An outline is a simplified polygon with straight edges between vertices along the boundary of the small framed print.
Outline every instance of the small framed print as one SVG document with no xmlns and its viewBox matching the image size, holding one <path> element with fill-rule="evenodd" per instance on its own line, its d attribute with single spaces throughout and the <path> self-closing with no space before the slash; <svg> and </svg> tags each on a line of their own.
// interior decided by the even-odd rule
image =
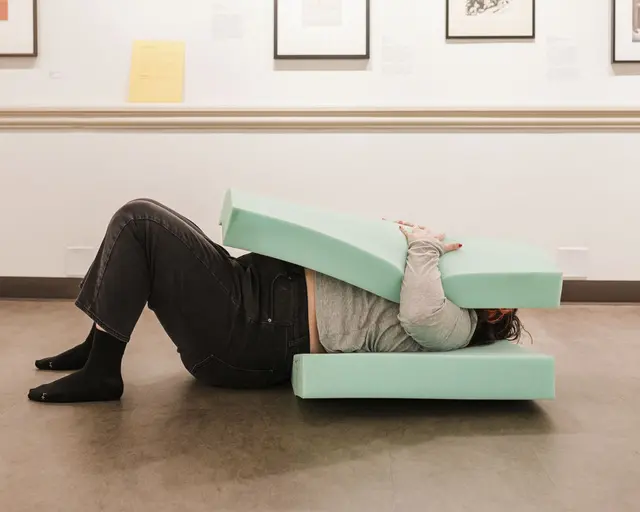
<svg viewBox="0 0 640 512">
<path fill-rule="evenodd" d="M 535 39 L 535 0 L 447 0 L 446 11 L 446 39 Z"/>
<path fill-rule="evenodd" d="M 274 59 L 368 59 L 370 55 L 370 0 L 274 0 Z"/>
<path fill-rule="evenodd" d="M 37 56 L 38 51 L 37 42 L 37 0 L 0 0 L 0 57 L 25 57 Z"/>
<path fill-rule="evenodd" d="M 612 9 L 612 19 L 613 23 L 612 32 L 612 59 L 613 63 L 640 63 L 640 0 L 613 0 Z"/>
</svg>

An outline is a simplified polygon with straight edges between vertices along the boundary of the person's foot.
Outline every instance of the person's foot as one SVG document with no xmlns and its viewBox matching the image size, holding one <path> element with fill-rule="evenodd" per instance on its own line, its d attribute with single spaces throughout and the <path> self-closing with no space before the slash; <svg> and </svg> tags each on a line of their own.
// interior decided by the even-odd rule
<svg viewBox="0 0 640 512">
<path fill-rule="evenodd" d="M 95 323 L 89 334 L 84 342 L 70 349 L 55 356 L 41 359 L 35 361 L 35 365 L 39 370 L 60 371 L 70 371 L 82 369 L 86 363 L 89 357 L 93 343 L 93 338 L 95 330 Z"/>
<path fill-rule="evenodd" d="M 112 375 L 107 377 L 91 375 L 92 374 L 84 369 L 50 383 L 39 386 L 29 391 L 28 398 L 33 401 L 55 403 L 66 403 L 119 400 L 123 393 L 123 381 L 120 374 Z"/>
<path fill-rule="evenodd" d="M 93 341 L 89 356 L 83 368 L 77 372 L 52 382 L 29 390 L 28 397 L 31 401 L 54 403 L 90 402 L 119 400 L 123 393 L 123 381 L 121 373 L 121 362 L 127 344 L 98 328 L 94 330 Z"/>
</svg>

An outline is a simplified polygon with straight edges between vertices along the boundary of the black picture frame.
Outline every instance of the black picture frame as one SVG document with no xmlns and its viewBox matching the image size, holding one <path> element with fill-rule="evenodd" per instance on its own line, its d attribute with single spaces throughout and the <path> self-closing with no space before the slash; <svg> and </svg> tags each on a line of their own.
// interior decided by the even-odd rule
<svg viewBox="0 0 640 512">
<path fill-rule="evenodd" d="M 450 0 L 446 0 L 445 10 L 446 12 L 446 39 L 449 40 L 522 40 L 535 40 L 536 34 L 536 0 L 531 0 L 532 4 L 532 16 L 531 35 L 502 35 L 498 36 L 494 35 L 481 36 L 473 35 L 467 36 L 451 35 L 450 30 Z"/>
<path fill-rule="evenodd" d="M 361 54 L 284 54 L 279 52 L 278 45 L 278 0 L 274 0 L 274 45 L 273 58 L 276 60 L 366 60 L 370 59 L 371 35 L 371 0 L 366 0 L 366 40 L 365 53 Z"/>
<path fill-rule="evenodd" d="M 612 0 L 611 19 L 611 64 L 640 64 L 640 50 L 638 53 L 638 58 L 634 59 L 618 59 L 616 55 L 617 23 L 617 0 Z"/>
<path fill-rule="evenodd" d="M 617 13 L 616 0 L 611 0 L 612 4 L 611 17 L 611 62 L 614 64 L 625 63 L 630 62 L 626 60 L 618 60 L 616 57 L 616 17 Z"/>
<path fill-rule="evenodd" d="M 2 53 L 0 49 L 0 58 L 28 57 L 38 57 L 38 0 L 33 0 L 33 22 L 32 26 L 33 34 L 33 48 L 32 52 L 22 53 Z"/>
</svg>

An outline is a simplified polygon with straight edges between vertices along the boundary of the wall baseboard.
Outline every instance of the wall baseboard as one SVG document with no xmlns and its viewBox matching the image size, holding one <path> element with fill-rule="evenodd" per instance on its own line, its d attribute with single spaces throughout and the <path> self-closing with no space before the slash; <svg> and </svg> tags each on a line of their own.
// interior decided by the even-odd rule
<svg viewBox="0 0 640 512">
<path fill-rule="evenodd" d="M 0 277 L 0 299 L 75 299 L 79 291 L 79 287 L 81 282 L 81 278 L 54 278 L 32 277 Z"/>
<path fill-rule="evenodd" d="M 565 281 L 563 285 L 562 302 L 565 303 L 640 303 L 640 281 L 592 281 L 573 280 L 569 281 Z"/>
<path fill-rule="evenodd" d="M 116 106 L 112 107 L 29 107 L 0 108 L 0 131 L 146 131 L 251 132 L 472 132 L 640 132 L 640 109 L 636 107 L 622 108 L 573 107 L 471 108 L 390 108 L 243 108 L 131 107 Z"/>
<path fill-rule="evenodd" d="M 640 303 L 640 281 L 581 281 L 567 280 L 563 284 L 562 302 L 567 304 L 574 303 Z M 76 278 L 6 277 L 0 277 L 0 299 L 64 299 L 68 300 L 75 299 L 79 290 L 80 279 Z"/>
</svg>

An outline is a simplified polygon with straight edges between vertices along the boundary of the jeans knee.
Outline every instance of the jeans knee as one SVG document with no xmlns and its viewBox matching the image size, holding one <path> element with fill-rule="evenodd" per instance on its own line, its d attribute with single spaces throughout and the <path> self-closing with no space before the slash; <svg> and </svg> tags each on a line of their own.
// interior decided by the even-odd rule
<svg viewBox="0 0 640 512">
<path fill-rule="evenodd" d="M 112 223 L 116 223 L 119 224 L 136 219 L 147 218 L 152 216 L 156 217 L 158 216 L 159 206 L 155 201 L 145 198 L 137 198 L 126 203 L 117 210 L 113 216 Z"/>
</svg>

